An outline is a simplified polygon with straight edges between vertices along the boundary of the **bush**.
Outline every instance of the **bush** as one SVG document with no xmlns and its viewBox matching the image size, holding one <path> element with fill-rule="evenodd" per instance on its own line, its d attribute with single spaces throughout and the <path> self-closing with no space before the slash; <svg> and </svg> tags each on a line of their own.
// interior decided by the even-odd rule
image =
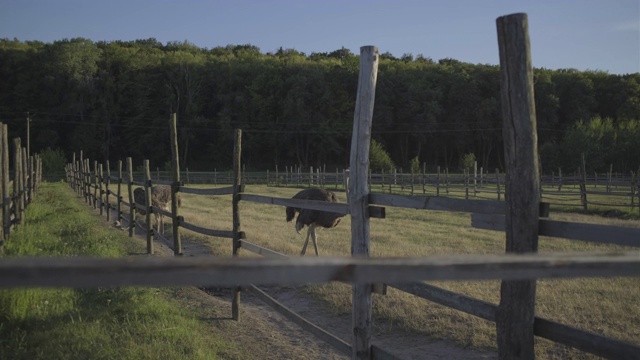
<svg viewBox="0 0 640 360">
<path fill-rule="evenodd" d="M 60 148 L 52 149 L 48 147 L 40 153 L 40 157 L 42 161 L 42 170 L 43 174 L 59 173 L 63 171 L 66 163 L 66 159 L 63 151 Z"/>
<path fill-rule="evenodd" d="M 476 157 L 474 153 L 468 153 L 463 155 L 460 161 L 460 165 L 463 170 L 472 169 L 476 161 Z"/>
<path fill-rule="evenodd" d="M 395 165 L 388 153 L 381 144 L 376 141 L 377 140 L 372 139 L 371 142 L 369 158 L 370 162 L 370 169 L 372 172 L 389 171 L 395 168 Z"/>
</svg>

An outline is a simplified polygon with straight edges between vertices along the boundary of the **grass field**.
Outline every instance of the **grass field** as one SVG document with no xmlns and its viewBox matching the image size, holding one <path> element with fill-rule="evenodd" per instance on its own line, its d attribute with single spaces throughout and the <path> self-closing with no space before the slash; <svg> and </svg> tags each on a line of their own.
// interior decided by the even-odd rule
<svg viewBox="0 0 640 360">
<path fill-rule="evenodd" d="M 63 289 L 16 289 L 0 291 L 0 359 L 207 359 L 226 358 L 233 345 L 226 344 L 214 333 L 197 320 L 197 314 L 185 311 L 186 305 L 173 299 L 181 289 L 164 288 L 104 288 L 83 290 Z M 5 247 L 5 256 L 66 256 L 83 255 L 107 257 L 121 257 L 130 254 L 145 254 L 144 242 L 131 240 L 123 232 L 106 228 L 97 217 L 88 210 L 63 183 L 44 183 L 34 202 L 27 207 L 25 225 L 18 226 Z"/>
<path fill-rule="evenodd" d="M 592 278 L 565 280 L 538 280 L 536 312 L 538 316 L 640 345 L 640 278 Z M 442 254 L 499 254 L 505 251 L 505 234 L 500 232 L 472 229 L 469 214 L 391 208 L 387 208 L 387 219 L 371 219 L 371 256 L 428 256 Z M 422 333 L 426 336 L 451 339 L 466 347 L 495 348 L 495 324 L 391 289 L 386 296 L 374 295 L 374 325 L 387 332 L 402 329 Z M 306 232 L 297 234 L 292 223 L 285 223 L 284 207 L 245 202 L 240 202 L 241 229 L 247 233 L 247 240 L 288 255 L 299 256 Z M 205 227 L 222 230 L 231 230 L 231 196 L 199 196 L 183 194 L 181 212 L 186 221 Z M 324 256 L 350 256 L 350 220 L 347 215 L 335 229 L 318 231 L 320 254 Z M 349 313 L 351 304 L 351 288 L 338 282 L 322 285 L 305 287 L 307 291 L 322 299 L 328 308 L 339 313 Z M 461 281 L 432 283 L 443 288 L 493 303 L 499 302 L 499 281 Z M 576 251 L 602 251 L 629 250 L 623 247 L 541 237 L 539 247 L 541 253 Z M 538 338 L 535 351 L 538 359 L 570 358 L 575 359 L 592 358 L 588 355 Z M 551 219 L 568 221 L 640 227 L 640 222 L 589 215 L 552 211 Z M 207 245 L 217 256 L 231 256 L 231 243 L 229 239 L 211 238 L 183 230 L 182 235 L 183 240 Z M 289 198 L 299 190 L 291 188 L 256 186 L 246 186 L 247 193 Z M 240 250 L 241 256 L 257 256 L 249 252 Z M 339 202 L 345 202 L 344 193 L 338 193 Z"/>
</svg>

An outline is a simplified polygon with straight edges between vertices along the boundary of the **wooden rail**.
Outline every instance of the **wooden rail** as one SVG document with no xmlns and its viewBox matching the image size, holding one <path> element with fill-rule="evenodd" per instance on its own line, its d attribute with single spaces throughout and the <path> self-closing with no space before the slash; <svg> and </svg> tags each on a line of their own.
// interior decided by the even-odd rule
<svg viewBox="0 0 640 360">
<path fill-rule="evenodd" d="M 273 285 L 320 283 L 331 281 L 341 281 L 355 283 L 406 283 L 425 280 L 466 280 L 606 277 L 640 276 L 640 252 L 621 252 L 617 253 L 540 254 L 534 255 L 507 254 L 503 255 L 468 255 L 434 256 L 419 258 L 302 258 L 277 259 L 257 258 L 174 257 L 168 258 L 151 257 L 119 258 L 56 257 L 47 258 L 39 257 L 4 258 L 0 263 L 0 288 L 33 287 L 54 287 L 93 288 L 105 286 L 169 286 L 192 285 L 202 286 Z"/>
</svg>

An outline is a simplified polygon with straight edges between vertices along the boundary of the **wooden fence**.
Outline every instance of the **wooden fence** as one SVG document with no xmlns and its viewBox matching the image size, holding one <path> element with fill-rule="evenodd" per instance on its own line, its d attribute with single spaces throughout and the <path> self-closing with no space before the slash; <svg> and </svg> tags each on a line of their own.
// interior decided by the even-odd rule
<svg viewBox="0 0 640 360">
<path fill-rule="evenodd" d="M 184 187 L 180 180 L 175 116 L 170 119 L 173 177 L 165 183 L 171 185 L 173 198 L 180 192 L 202 195 L 232 195 L 233 215 L 231 230 L 208 229 L 186 222 L 175 205 L 170 213 L 145 203 L 149 225 L 149 214 L 156 211 L 173 218 L 174 254 L 181 255 L 180 229 L 185 228 L 202 234 L 230 239 L 232 253 L 236 257 L 242 249 L 263 255 L 266 259 L 244 258 L 230 259 L 206 258 L 85 259 L 81 258 L 5 259 L 0 263 L 0 287 L 33 286 L 58 286 L 81 287 L 136 285 L 159 286 L 176 285 L 228 286 L 234 288 L 232 315 L 238 319 L 241 290 L 248 287 L 285 316 L 355 359 L 395 359 L 392 351 L 382 349 L 371 342 L 371 295 L 375 284 L 384 283 L 412 294 L 497 323 L 499 357 L 506 359 L 533 359 L 533 337 L 538 336 L 605 357 L 620 359 L 637 357 L 640 347 L 536 317 L 534 312 L 536 279 L 548 277 L 621 276 L 640 276 L 640 253 L 633 251 L 611 254 L 537 254 L 537 238 L 540 234 L 589 241 L 612 242 L 600 239 L 624 238 L 624 245 L 639 246 L 640 230 L 604 227 L 607 236 L 597 237 L 593 228 L 576 228 L 577 224 L 556 223 L 539 218 L 545 207 L 540 205 L 540 194 L 530 189 L 539 189 L 532 93 L 533 83 L 529 53 L 526 14 L 517 14 L 498 19 L 505 136 L 519 139 L 518 144 L 505 140 L 507 166 L 506 187 L 507 201 L 462 199 L 370 193 L 368 183 L 368 153 L 378 57 L 376 47 L 362 47 L 360 58 L 361 64 L 352 143 L 348 205 L 269 197 L 245 193 L 241 168 L 241 130 L 235 133 L 233 185 L 225 188 L 199 189 Z M 413 258 L 401 259 L 369 258 L 369 216 L 384 216 L 383 206 L 431 210 L 464 211 L 474 213 L 473 225 L 507 232 L 507 252 L 515 254 Z M 327 211 L 351 215 L 353 258 L 292 258 L 249 242 L 241 229 L 240 201 Z M 350 342 L 338 338 L 294 313 L 259 289 L 256 285 L 278 285 L 327 282 L 344 281 L 353 284 L 353 336 Z M 67 166 L 67 178 L 72 188 L 101 211 L 115 208 L 119 221 L 133 220 L 132 185 L 143 186 L 147 189 L 160 181 L 153 181 L 146 161 L 144 181 L 134 181 L 131 158 L 126 159 L 128 180 L 123 177 L 121 160 L 117 165 L 117 176 L 112 176 L 107 163 L 105 177 L 102 165 L 94 161 L 92 173 L 90 161 L 81 157 Z M 460 280 L 465 279 L 503 279 L 500 305 L 495 305 L 422 283 L 426 280 Z M 153 231 L 147 231 L 148 252 L 153 253 Z M 123 201 L 121 190 L 123 184 L 129 187 L 129 202 Z M 116 202 L 113 206 L 108 198 L 115 195 Z M 111 188 L 112 181 L 117 183 L 115 193 Z M 129 206 L 128 220 L 123 210 Z"/>
<path fill-rule="evenodd" d="M 11 231 L 13 230 L 14 225 L 23 223 L 25 209 L 32 201 L 42 181 L 42 165 L 41 158 L 37 155 L 27 155 L 27 148 L 21 146 L 21 138 L 14 138 L 13 145 L 13 175 L 10 171 L 10 159 L 8 135 L 8 128 L 6 124 L 0 123 L 0 193 L 2 197 L 2 211 L 0 237 L 0 254 L 3 253 L 5 242 L 9 240 Z"/>
</svg>

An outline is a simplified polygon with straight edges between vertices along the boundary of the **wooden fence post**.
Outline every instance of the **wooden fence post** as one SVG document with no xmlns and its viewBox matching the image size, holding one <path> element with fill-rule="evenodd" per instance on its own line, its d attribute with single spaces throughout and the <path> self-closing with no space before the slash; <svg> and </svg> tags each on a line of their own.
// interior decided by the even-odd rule
<svg viewBox="0 0 640 360">
<path fill-rule="evenodd" d="M 21 185 L 22 189 L 23 205 L 22 209 L 23 213 L 28 205 L 29 201 L 28 196 L 28 190 L 29 181 L 27 152 L 25 147 L 22 147 L 20 151 L 22 152 L 21 160 L 22 162 L 22 166 L 21 170 L 22 174 L 22 180 L 21 178 L 22 183 Z"/>
<path fill-rule="evenodd" d="M 127 167 L 128 179 L 127 183 L 128 191 L 128 195 L 130 207 L 129 212 L 129 236 L 133 237 L 136 224 L 135 225 L 136 204 L 134 199 L 133 188 L 133 169 L 132 160 L 131 156 L 126 158 L 127 163 Z"/>
<path fill-rule="evenodd" d="M 232 256 L 237 258 L 240 245 L 240 232 L 239 199 L 240 187 L 242 183 L 241 165 L 242 133 L 242 129 L 235 129 L 233 164 L 234 169 L 233 187 L 232 210 L 232 216 L 233 226 L 232 230 L 233 234 L 233 241 Z M 241 287 L 236 287 L 233 292 L 232 309 L 232 317 L 235 321 L 239 319 L 239 308 Z"/>
<path fill-rule="evenodd" d="M 474 168 L 473 187 L 473 195 L 475 199 L 477 196 L 477 184 L 478 172 L 477 161 L 474 161 Z"/>
<path fill-rule="evenodd" d="M 95 210 L 97 208 L 98 194 L 98 185 L 99 179 L 98 164 L 97 160 L 94 160 L 94 173 L 93 182 L 94 180 L 93 187 L 94 185 L 93 194 L 93 206 Z"/>
<path fill-rule="evenodd" d="M 500 169 L 496 168 L 496 178 L 497 196 L 497 200 L 500 201 L 501 199 L 501 188 L 500 181 L 499 170 Z"/>
<path fill-rule="evenodd" d="M 4 144 L 0 142 L 0 181 L 1 183 L 0 194 L 2 198 L 2 229 L 0 232 L 0 255 L 4 255 L 4 244 L 7 237 L 4 230 L 7 224 L 5 221 L 5 205 L 7 201 L 7 197 L 5 191 L 5 181 L 8 185 L 9 180 L 4 170 Z M 0 141 L 3 142 L 4 140 L 4 124 L 0 122 Z"/>
<path fill-rule="evenodd" d="M 153 227 L 151 217 L 153 212 L 152 203 L 152 190 L 151 192 L 152 180 L 150 171 L 149 160 L 144 158 L 143 164 L 145 175 L 145 196 L 146 218 L 146 224 L 147 230 L 146 234 L 147 246 L 147 254 L 154 254 L 154 247 L 153 240 L 154 236 L 153 231 Z"/>
<path fill-rule="evenodd" d="M 350 160 L 350 190 L 348 194 L 350 211 L 352 220 L 351 228 L 352 242 L 351 252 L 353 257 L 369 257 L 370 231 L 368 204 L 368 189 L 367 178 L 369 166 L 369 154 L 372 122 L 379 57 L 377 48 L 373 46 L 362 46 L 360 57 L 360 68 L 354 120 Z M 372 284 L 356 283 L 352 285 L 352 316 L 353 322 L 352 359 L 371 359 L 371 353 L 371 325 L 372 305 Z"/>
<path fill-rule="evenodd" d="M 28 181 L 27 188 L 27 204 L 30 204 L 33 200 L 35 189 L 35 175 L 34 160 L 33 156 L 29 156 L 27 151 L 24 152 L 27 154 L 27 166 L 28 170 L 27 181 Z"/>
<path fill-rule="evenodd" d="M 583 152 L 581 155 L 581 166 L 579 170 L 580 176 L 580 185 L 581 201 L 583 208 L 585 211 L 588 209 L 587 196 L 586 184 L 587 180 L 586 171 L 586 167 L 585 156 Z"/>
<path fill-rule="evenodd" d="M 440 196 L 440 183 L 441 179 L 440 166 L 437 166 L 437 170 L 436 187 L 436 196 Z"/>
<path fill-rule="evenodd" d="M 171 162 L 172 172 L 171 201 L 172 221 L 173 232 L 172 230 L 174 245 L 174 255 L 178 256 L 183 254 L 179 229 L 180 223 L 180 218 L 178 215 L 178 203 L 180 187 L 180 177 L 179 156 L 177 134 L 177 120 L 176 113 L 173 113 L 170 119 L 171 154 L 172 158 Z"/>
<path fill-rule="evenodd" d="M 22 218 L 24 203 L 24 198 L 22 194 L 22 180 L 21 139 L 19 138 L 14 138 L 14 155 L 15 159 L 14 166 L 14 194 L 13 194 L 15 205 L 15 220 L 18 225 L 22 222 Z"/>
<path fill-rule="evenodd" d="M 122 226 L 122 184 L 123 180 L 122 173 L 122 160 L 118 160 L 118 174 L 117 195 L 117 221 L 118 225 Z"/>
<path fill-rule="evenodd" d="M 103 213 L 104 205 L 103 198 L 104 200 L 103 193 L 104 195 L 103 185 L 104 181 L 103 170 L 103 164 L 100 163 L 98 166 L 97 177 L 96 176 L 97 184 L 97 193 L 99 197 L 98 201 L 99 207 L 99 214 L 102 215 Z"/>
<path fill-rule="evenodd" d="M 2 153 L 1 157 L 2 167 L 2 198 L 3 204 L 2 208 L 3 214 L 3 231 L 5 241 L 9 239 L 11 226 L 11 197 L 9 185 L 10 181 L 9 162 L 8 126 L 7 124 L 2 124 L 2 133 L 0 138 L 2 143 L 1 146 Z"/>
<path fill-rule="evenodd" d="M 499 46 L 501 75 L 501 98 L 503 118 L 503 132 L 506 172 L 505 192 L 506 206 L 506 251 L 514 253 L 537 252 L 538 244 L 539 210 L 540 195 L 535 106 L 527 15 L 522 13 L 500 17 L 496 20 Z M 535 279 L 523 281 L 502 281 L 500 302 L 496 317 L 498 350 L 500 359 L 535 359 L 533 330 L 536 284 Z"/>
<path fill-rule="evenodd" d="M 106 178 L 104 179 L 105 189 L 105 198 L 104 196 L 105 201 L 106 219 L 109 223 L 110 217 L 110 210 L 111 208 L 109 199 L 110 191 L 109 184 L 110 186 L 110 179 L 111 175 L 110 168 L 110 164 L 109 160 L 106 160 Z"/>
</svg>

